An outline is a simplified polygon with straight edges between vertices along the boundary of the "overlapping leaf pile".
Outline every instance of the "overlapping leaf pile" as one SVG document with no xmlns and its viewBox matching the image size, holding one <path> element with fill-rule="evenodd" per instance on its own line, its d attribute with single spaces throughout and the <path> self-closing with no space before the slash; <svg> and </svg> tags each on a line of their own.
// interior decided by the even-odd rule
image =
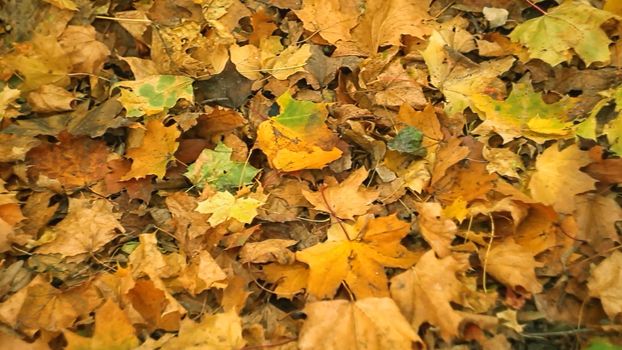
<svg viewBox="0 0 622 350">
<path fill-rule="evenodd" d="M 8 349 L 343 349 L 480 348 L 484 349 L 606 347 L 622 341 L 621 189 L 622 177 L 622 8 L 617 1 L 409 0 L 102 0 L 6 0 L 0 6 L 0 236 L 0 347 Z"/>
</svg>

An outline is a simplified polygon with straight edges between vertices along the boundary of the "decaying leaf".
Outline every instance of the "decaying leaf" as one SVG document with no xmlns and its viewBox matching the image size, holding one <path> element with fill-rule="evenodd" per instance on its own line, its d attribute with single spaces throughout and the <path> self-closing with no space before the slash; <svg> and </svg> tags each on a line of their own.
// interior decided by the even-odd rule
<svg viewBox="0 0 622 350">
<path fill-rule="evenodd" d="M 235 311 L 230 311 L 225 313 L 220 313 L 212 315 L 204 315 L 200 323 L 198 323 L 188 318 L 183 320 L 179 331 L 179 335 L 167 341 L 162 347 L 163 350 L 170 350 L 186 348 L 209 349 L 235 349 L 242 348 L 245 344 L 242 334 L 242 321 L 238 316 Z"/>
<path fill-rule="evenodd" d="M 603 261 L 591 271 L 591 275 L 588 281 L 588 288 L 591 296 L 600 298 L 602 305 L 610 319 L 613 319 L 622 312 L 622 254 L 618 251 L 614 251 L 608 258 Z"/>
</svg>

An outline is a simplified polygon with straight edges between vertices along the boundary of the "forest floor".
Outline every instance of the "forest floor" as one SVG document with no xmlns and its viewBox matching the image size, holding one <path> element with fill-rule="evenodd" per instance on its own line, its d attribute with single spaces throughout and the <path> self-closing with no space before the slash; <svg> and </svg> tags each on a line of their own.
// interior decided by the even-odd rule
<svg viewBox="0 0 622 350">
<path fill-rule="evenodd" d="M 431 0 L 7 0 L 0 2 L 0 347 L 4 349 L 519 349 L 622 349 L 622 158 L 622 5 L 621 1 Z"/>
</svg>

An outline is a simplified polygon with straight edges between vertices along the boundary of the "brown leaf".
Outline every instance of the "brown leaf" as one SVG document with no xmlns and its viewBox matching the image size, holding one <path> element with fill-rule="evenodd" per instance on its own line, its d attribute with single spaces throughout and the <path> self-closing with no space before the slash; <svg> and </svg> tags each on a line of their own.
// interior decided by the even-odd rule
<svg viewBox="0 0 622 350">
<path fill-rule="evenodd" d="M 302 9 L 294 11 L 298 17 L 302 20 L 304 28 L 313 33 L 317 33 L 324 39 L 332 44 L 336 44 L 340 41 L 349 41 L 351 38 L 350 30 L 358 24 L 359 10 L 359 1 L 341 0 L 332 0 L 328 1 L 316 0 L 304 0 Z"/>
<path fill-rule="evenodd" d="M 49 229 L 40 240 L 45 243 L 36 250 L 38 254 L 60 254 L 64 256 L 74 256 L 87 253 L 95 253 L 116 237 L 117 231 L 124 232 L 125 230 L 118 220 L 120 214 L 113 212 L 113 205 L 105 199 L 86 199 L 70 198 L 68 214 L 61 222 Z"/>
<path fill-rule="evenodd" d="M 240 263 L 260 263 L 277 262 L 284 265 L 293 263 L 295 259 L 294 253 L 287 248 L 297 243 L 295 240 L 277 239 L 270 239 L 259 242 L 249 243 L 245 244 L 240 251 Z"/>
<path fill-rule="evenodd" d="M 28 174 L 34 179 L 44 176 L 58 180 L 67 191 L 71 191 L 88 186 L 102 179 L 107 172 L 106 163 L 109 152 L 105 143 L 98 140 L 93 140 L 87 137 L 72 137 L 67 134 L 61 134 L 59 138 L 60 144 L 45 143 L 30 150 L 27 154 L 27 163 L 32 166 L 28 169 Z"/>
<path fill-rule="evenodd" d="M 419 203 L 416 208 L 418 213 L 419 213 L 418 220 L 420 230 L 423 237 L 437 254 L 442 258 L 448 256 L 450 253 L 450 245 L 454 238 L 457 231 L 457 226 L 451 219 L 444 217 L 443 210 L 439 203 L 426 202 L 428 203 Z"/>
<path fill-rule="evenodd" d="M 32 108 L 33 111 L 46 113 L 49 112 L 55 112 L 68 111 L 73 109 L 71 104 L 77 97 L 75 94 L 55 85 L 44 85 L 35 90 L 30 92 L 27 97 L 27 101 Z"/>
<path fill-rule="evenodd" d="M 73 72 L 95 74 L 97 74 L 110 53 L 110 51 L 106 45 L 96 40 L 96 32 L 94 26 L 89 26 L 69 25 L 59 38 L 59 43 L 71 61 L 73 66 Z"/>
<path fill-rule="evenodd" d="M 588 281 L 589 296 L 600 297 L 604 310 L 612 321 L 622 312 L 622 253 L 616 250 L 591 271 L 591 275 Z"/>
<path fill-rule="evenodd" d="M 587 241 L 595 247 L 598 247 L 601 242 L 609 240 L 615 242 L 620 242 L 620 237 L 616 228 L 616 222 L 622 221 L 622 209 L 616 200 L 614 194 L 604 195 L 589 193 L 580 195 L 575 198 L 576 204 L 575 217 L 579 230 L 576 238 Z"/>
</svg>

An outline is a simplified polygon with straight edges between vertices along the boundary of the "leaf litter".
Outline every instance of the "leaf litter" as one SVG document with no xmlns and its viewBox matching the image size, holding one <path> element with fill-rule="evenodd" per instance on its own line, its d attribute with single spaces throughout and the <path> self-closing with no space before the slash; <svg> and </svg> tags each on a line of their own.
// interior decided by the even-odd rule
<svg viewBox="0 0 622 350">
<path fill-rule="evenodd" d="M 622 331 L 622 207 L 622 85 L 617 73 L 622 64 L 622 9 L 618 1 L 362 0 L 187 0 L 105 1 L 69 0 L 7 0 L 0 8 L 0 344 L 11 349 L 509 349 L 619 349 Z"/>
</svg>

